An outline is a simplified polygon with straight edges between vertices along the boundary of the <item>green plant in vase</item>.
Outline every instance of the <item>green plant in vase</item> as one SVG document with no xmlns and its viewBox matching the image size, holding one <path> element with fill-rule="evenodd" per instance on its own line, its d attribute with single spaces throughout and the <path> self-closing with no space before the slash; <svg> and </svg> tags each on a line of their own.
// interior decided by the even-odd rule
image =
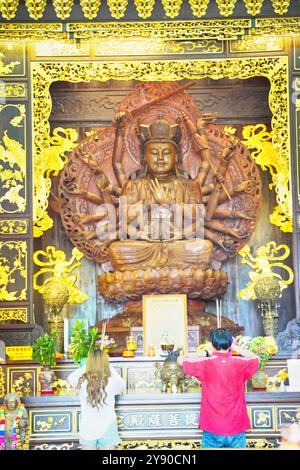
<svg viewBox="0 0 300 470">
<path fill-rule="evenodd" d="M 275 339 L 271 336 L 258 336 L 251 339 L 249 337 L 246 341 L 246 337 L 240 337 L 236 339 L 239 345 L 250 350 L 256 354 L 260 359 L 260 363 L 258 372 L 252 377 L 253 388 L 257 390 L 266 390 L 268 377 L 265 373 L 264 369 L 267 362 L 270 358 L 277 353 L 277 347 Z"/>
<path fill-rule="evenodd" d="M 97 340 L 100 340 L 100 335 L 97 327 L 90 327 L 87 334 L 84 322 L 78 320 L 75 325 L 72 329 L 72 333 L 70 346 L 70 350 L 72 354 L 75 364 L 77 364 L 87 357 L 94 348 Z"/>
<path fill-rule="evenodd" d="M 55 357 L 57 349 L 56 336 L 56 332 L 52 332 L 49 334 L 47 333 L 37 338 L 36 343 L 32 345 L 33 351 L 33 359 L 40 364 L 42 368 L 39 374 L 39 379 L 41 391 L 41 394 L 53 394 L 53 384 L 56 379 L 56 376 L 53 370 L 51 370 L 51 367 L 56 365 Z"/>
</svg>

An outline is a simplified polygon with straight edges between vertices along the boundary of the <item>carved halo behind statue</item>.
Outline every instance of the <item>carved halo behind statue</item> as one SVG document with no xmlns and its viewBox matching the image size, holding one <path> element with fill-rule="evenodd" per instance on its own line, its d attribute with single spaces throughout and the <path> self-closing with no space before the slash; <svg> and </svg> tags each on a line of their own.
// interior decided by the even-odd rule
<svg viewBox="0 0 300 470">
<path fill-rule="evenodd" d="M 235 137 L 226 134 L 221 126 L 213 124 L 215 117 L 212 113 L 201 114 L 192 98 L 175 82 L 148 82 L 137 84 L 119 106 L 116 114 L 114 126 L 101 129 L 82 141 L 72 154 L 60 177 L 59 194 L 62 201 L 61 210 L 62 222 L 71 241 L 90 259 L 94 259 L 98 263 L 109 263 L 110 271 L 99 276 L 99 292 L 108 300 L 140 299 L 143 294 L 185 293 L 192 298 L 208 299 L 223 296 L 227 287 L 227 274 L 220 270 L 222 261 L 234 256 L 247 243 L 253 232 L 258 219 L 261 200 L 261 185 L 259 172 L 246 147 Z M 204 238 L 201 249 L 197 238 L 186 244 L 181 240 L 172 241 L 139 239 L 131 242 L 110 238 L 100 240 L 97 234 L 97 225 L 105 219 L 105 204 L 110 203 L 118 207 L 120 194 L 126 195 L 133 205 L 142 199 L 143 204 L 164 202 L 161 195 L 167 195 L 170 203 L 204 203 L 206 207 Z M 170 153 L 176 151 L 175 162 L 171 172 L 165 177 L 151 168 L 151 142 L 158 152 L 162 142 Z M 196 252 L 199 258 L 192 258 Z"/>
</svg>

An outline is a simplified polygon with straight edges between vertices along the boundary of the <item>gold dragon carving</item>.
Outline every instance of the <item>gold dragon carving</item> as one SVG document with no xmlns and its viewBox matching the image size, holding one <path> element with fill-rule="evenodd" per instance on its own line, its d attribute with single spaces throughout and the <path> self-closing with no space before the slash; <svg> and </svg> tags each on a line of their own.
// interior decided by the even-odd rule
<svg viewBox="0 0 300 470">
<path fill-rule="evenodd" d="M 0 142 L 0 178 L 2 189 L 0 196 L 0 213 L 21 213 L 26 211 L 26 205 L 25 188 L 26 184 L 25 180 L 26 176 L 26 152 L 23 143 L 17 140 L 12 139 L 8 134 L 8 130 L 4 130 L 4 134 Z M 9 108 L 13 108 L 17 110 L 18 114 L 11 119 L 9 125 L 18 128 L 22 127 L 24 130 L 24 122 L 26 110 L 25 105 L 19 104 L 7 104 L 5 105 L 0 105 L 0 113 Z M 25 139 L 25 129 L 24 131 L 24 141 Z"/>
</svg>

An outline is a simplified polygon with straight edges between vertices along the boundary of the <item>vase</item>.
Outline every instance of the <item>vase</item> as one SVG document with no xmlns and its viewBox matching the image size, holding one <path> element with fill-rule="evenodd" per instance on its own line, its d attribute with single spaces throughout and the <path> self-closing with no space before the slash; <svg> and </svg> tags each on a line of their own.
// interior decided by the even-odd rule
<svg viewBox="0 0 300 470">
<path fill-rule="evenodd" d="M 276 338 L 278 334 L 278 322 L 279 318 L 278 309 L 278 304 L 275 300 L 274 302 L 261 301 L 259 304 L 259 308 L 261 313 L 263 328 L 265 336 L 271 336 Z"/>
<path fill-rule="evenodd" d="M 80 367 L 82 367 L 86 364 L 87 360 L 87 357 L 83 357 L 82 359 L 81 357 L 80 363 Z"/>
<path fill-rule="evenodd" d="M 39 374 L 40 390 L 41 395 L 50 395 L 54 394 L 53 385 L 56 379 L 56 376 L 54 372 L 51 368 L 50 366 L 43 366 Z"/>
<path fill-rule="evenodd" d="M 62 353 L 63 353 L 64 349 L 64 319 L 57 315 L 53 315 L 53 317 L 52 318 L 48 320 L 50 332 L 51 332 L 55 331 L 57 335 L 56 340 L 56 348 L 57 352 Z"/>
<path fill-rule="evenodd" d="M 262 391 L 266 390 L 267 386 L 267 381 L 268 377 L 264 370 L 264 368 L 260 368 L 257 373 L 252 376 L 252 380 L 253 390 L 262 390 Z"/>
</svg>

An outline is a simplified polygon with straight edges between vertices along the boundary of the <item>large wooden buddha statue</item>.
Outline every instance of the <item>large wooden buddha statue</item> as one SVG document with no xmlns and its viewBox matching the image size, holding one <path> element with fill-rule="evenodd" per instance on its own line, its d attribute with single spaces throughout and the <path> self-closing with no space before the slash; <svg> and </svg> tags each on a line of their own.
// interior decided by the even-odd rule
<svg viewBox="0 0 300 470">
<path fill-rule="evenodd" d="M 120 105 L 115 117 L 113 127 L 102 129 L 80 143 L 62 173 L 60 181 L 61 213 L 64 226 L 73 243 L 84 252 L 87 257 L 101 264 L 105 272 L 99 276 L 99 290 L 109 300 L 138 299 L 144 294 L 165 293 L 185 293 L 192 298 L 217 298 L 225 293 L 227 285 L 227 274 L 220 269 L 222 261 L 234 255 L 249 239 L 254 229 L 260 205 L 260 182 L 259 173 L 247 150 L 241 142 L 213 124 L 216 117 L 213 113 L 201 114 L 189 96 L 174 82 L 138 84 Z"/>
<path fill-rule="evenodd" d="M 180 171 L 178 167 L 178 146 L 181 135 L 181 129 L 179 124 L 171 125 L 164 119 L 159 118 L 150 125 L 139 125 L 139 132 L 143 154 L 142 163 L 142 175 L 132 179 L 127 178 L 122 165 L 122 160 L 118 158 L 118 150 L 122 148 L 122 132 L 117 132 L 117 137 L 114 158 L 114 168 L 121 188 L 121 195 L 126 196 L 129 220 L 131 215 L 133 219 L 129 227 L 134 239 L 123 240 L 112 242 L 109 247 L 109 255 L 113 268 L 120 271 L 168 267 L 179 267 L 183 268 L 194 267 L 205 269 L 210 268 L 213 252 L 213 244 L 208 240 L 198 239 L 193 231 L 193 215 L 195 220 L 197 216 L 201 219 L 201 208 L 196 205 L 202 203 L 201 190 L 197 181 L 180 175 Z M 190 205 L 191 222 L 183 232 L 183 209 Z M 117 128 L 120 129 L 123 115 L 117 115 Z M 139 225 L 137 220 L 143 208 L 145 212 Z"/>
</svg>

